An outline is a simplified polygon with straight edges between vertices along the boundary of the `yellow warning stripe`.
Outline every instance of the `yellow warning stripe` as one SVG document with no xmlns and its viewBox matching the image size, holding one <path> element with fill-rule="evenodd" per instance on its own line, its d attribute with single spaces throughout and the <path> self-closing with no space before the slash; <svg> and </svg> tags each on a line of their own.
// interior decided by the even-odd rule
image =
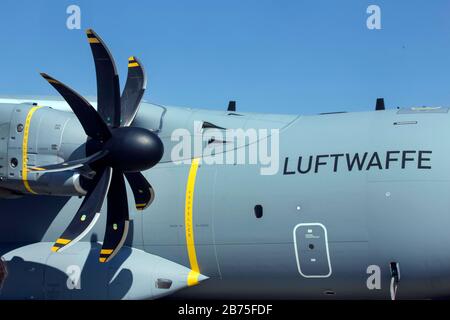
<svg viewBox="0 0 450 320">
<path fill-rule="evenodd" d="M 100 253 L 101 254 L 110 254 L 114 251 L 111 249 L 102 249 Z"/>
<path fill-rule="evenodd" d="M 88 38 L 88 42 L 91 43 L 100 43 L 98 39 L 96 38 Z"/>
<path fill-rule="evenodd" d="M 53 246 L 51 249 L 51 251 L 56 252 L 61 248 L 59 247 Z"/>
<path fill-rule="evenodd" d="M 36 167 L 33 167 L 29 168 L 30 170 L 35 171 L 44 171 L 45 169 L 44 168 Z"/>
<path fill-rule="evenodd" d="M 22 153 L 22 179 L 26 190 L 31 193 L 36 194 L 38 194 L 36 192 L 32 190 L 27 179 L 28 169 L 27 165 L 28 161 L 28 142 L 29 130 L 32 116 L 37 109 L 41 108 L 41 106 L 33 106 L 29 111 L 27 115 L 23 132 Z"/>
<path fill-rule="evenodd" d="M 128 65 L 129 68 L 138 67 L 139 67 L 139 63 L 136 60 L 134 56 L 130 56 L 128 59 L 129 62 Z"/>
<path fill-rule="evenodd" d="M 191 166 L 189 172 L 186 188 L 185 211 L 185 223 L 186 241 L 187 249 L 190 265 L 191 270 L 188 275 L 187 282 L 188 286 L 192 286 L 198 284 L 198 278 L 200 274 L 200 271 L 197 258 L 194 239 L 193 216 L 194 193 L 195 189 L 196 176 L 199 164 L 199 159 L 197 158 L 192 160 Z"/>
<path fill-rule="evenodd" d="M 68 239 L 66 239 L 60 238 L 56 240 L 57 245 L 58 244 L 62 244 L 65 245 L 69 243 L 70 242 L 72 241 Z"/>
<path fill-rule="evenodd" d="M 99 260 L 99 262 L 103 262 L 101 263 L 106 262 L 106 258 L 100 257 Z"/>
</svg>

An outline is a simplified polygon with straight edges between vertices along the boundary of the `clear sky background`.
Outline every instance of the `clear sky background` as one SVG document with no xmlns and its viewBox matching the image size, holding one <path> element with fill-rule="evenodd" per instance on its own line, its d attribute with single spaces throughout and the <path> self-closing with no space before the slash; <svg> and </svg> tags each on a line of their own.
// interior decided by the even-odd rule
<svg viewBox="0 0 450 320">
<path fill-rule="evenodd" d="M 450 0 L 417 1 L 318 0 L 305 1 L 299 0 L 190 0 L 130 1 L 0 0 L 0 95 L 53 95 L 57 94 L 37 73 L 43 71 L 68 84 L 84 95 L 96 95 L 94 66 L 84 32 L 85 28 L 94 28 L 107 43 L 114 55 L 121 77 L 121 85 L 125 82 L 128 55 L 136 55 L 142 60 L 147 70 L 149 81 L 145 99 L 161 104 L 225 110 L 228 100 L 237 100 L 239 111 L 310 114 L 343 110 L 356 111 L 373 109 L 376 97 L 384 97 L 389 108 L 424 105 L 450 106 Z M 381 6 L 382 30 L 370 30 L 366 28 L 367 8 L 371 3 Z M 66 9 L 71 3 L 81 7 L 81 30 L 69 30 L 66 26 L 67 14 Z"/>
</svg>

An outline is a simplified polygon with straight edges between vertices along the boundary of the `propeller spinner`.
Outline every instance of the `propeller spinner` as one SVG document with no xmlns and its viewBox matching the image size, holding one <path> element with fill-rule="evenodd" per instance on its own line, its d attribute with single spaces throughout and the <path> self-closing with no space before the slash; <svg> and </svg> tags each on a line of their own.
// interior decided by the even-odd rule
<svg viewBox="0 0 450 320">
<path fill-rule="evenodd" d="M 85 132 L 89 138 L 86 144 L 87 157 L 54 165 L 29 168 L 34 171 L 53 172 L 71 170 L 88 166 L 96 173 L 89 185 L 88 191 L 79 209 L 69 225 L 52 247 L 52 251 L 61 251 L 83 238 L 95 224 L 99 217 L 103 202 L 107 197 L 107 219 L 105 235 L 99 261 L 106 262 L 113 258 L 123 245 L 127 236 L 129 224 L 129 217 L 125 179 L 126 178 L 133 192 L 136 208 L 141 211 L 153 201 L 153 189 L 141 172 L 156 165 L 162 157 L 164 150 L 162 142 L 156 134 L 146 129 L 130 126 L 138 110 L 140 102 L 146 88 L 146 74 L 140 62 L 136 57 L 129 57 L 127 81 L 122 95 L 120 95 L 119 79 L 113 58 L 103 41 L 93 30 L 89 29 L 87 35 L 95 63 L 97 82 L 98 107 L 96 111 L 89 102 L 73 90 L 61 82 L 44 73 L 41 74 L 61 95 L 67 102 L 79 120 Z"/>
</svg>

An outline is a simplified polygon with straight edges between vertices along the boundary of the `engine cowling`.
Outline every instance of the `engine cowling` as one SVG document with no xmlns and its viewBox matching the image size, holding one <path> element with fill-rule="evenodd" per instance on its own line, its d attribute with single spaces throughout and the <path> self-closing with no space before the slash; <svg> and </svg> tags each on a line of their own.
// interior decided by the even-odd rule
<svg viewBox="0 0 450 320">
<path fill-rule="evenodd" d="M 53 164 L 85 156 L 85 143 L 87 139 L 82 130 L 81 125 L 73 113 L 40 106 L 30 103 L 22 104 L 2 104 L 0 110 L 0 151 L 0 197 L 8 198 L 22 194 L 38 194 L 68 196 L 80 196 L 86 193 L 83 187 L 83 177 L 78 173 L 70 172 L 53 172 L 49 173 L 31 172 L 28 167 L 39 165 Z"/>
<path fill-rule="evenodd" d="M 52 253 L 50 249 L 52 243 L 40 242 L 15 249 L 7 253 L 3 257 L 9 271 L 4 283 L 3 289 L 0 293 L 0 298 L 9 299 L 156 299 L 173 293 L 188 286 L 187 278 L 191 270 L 177 263 L 135 248 L 124 247 L 109 264 L 98 264 L 98 255 L 101 245 L 95 242 L 79 242 L 66 250 L 65 254 Z M 205 276 L 199 274 L 199 281 L 207 280 Z"/>
</svg>

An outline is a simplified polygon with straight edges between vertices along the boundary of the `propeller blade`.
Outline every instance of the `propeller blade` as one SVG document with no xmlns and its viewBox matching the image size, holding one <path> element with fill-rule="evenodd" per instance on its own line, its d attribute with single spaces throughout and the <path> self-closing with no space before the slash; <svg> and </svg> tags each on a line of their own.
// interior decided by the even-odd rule
<svg viewBox="0 0 450 320">
<path fill-rule="evenodd" d="M 103 41 L 92 29 L 88 29 L 86 32 L 93 56 L 95 64 L 97 83 L 97 111 L 105 122 L 111 127 L 119 127 L 121 118 L 120 93 L 119 79 L 114 60 L 109 50 Z"/>
<path fill-rule="evenodd" d="M 94 226 L 100 215 L 100 211 L 105 197 L 108 192 L 113 169 L 107 166 L 103 171 L 98 173 L 94 178 L 94 185 L 93 189 L 89 190 L 75 216 L 60 238 L 58 238 L 52 248 L 52 251 L 59 252 L 74 244 L 84 237 L 92 228 Z"/>
<path fill-rule="evenodd" d="M 135 205 L 137 210 L 143 210 L 150 205 L 154 198 L 154 192 L 152 187 L 145 177 L 139 172 L 126 172 L 125 176 L 133 192 L 134 197 L 135 201 Z"/>
<path fill-rule="evenodd" d="M 111 133 L 105 123 L 96 111 L 87 100 L 70 88 L 61 82 L 44 73 L 40 75 L 56 89 L 67 102 L 79 120 L 86 134 L 93 139 L 105 141 L 111 137 Z"/>
<path fill-rule="evenodd" d="M 140 102 L 146 89 L 147 81 L 146 73 L 142 64 L 137 58 L 132 56 L 128 60 L 128 71 L 127 80 L 121 98 L 121 118 L 122 126 L 128 126 L 131 124 L 135 117 L 139 108 Z"/>
<path fill-rule="evenodd" d="M 108 205 L 107 210 L 107 219 L 105 235 L 99 259 L 100 262 L 107 262 L 114 257 L 117 252 L 121 249 L 127 237 L 129 225 L 129 217 L 127 197 L 125 182 L 122 172 L 114 170 L 111 182 L 111 186 L 108 193 L 107 202 Z"/>
<path fill-rule="evenodd" d="M 102 150 L 95 153 L 85 158 L 69 161 L 53 165 L 34 167 L 28 167 L 32 171 L 38 171 L 47 173 L 54 172 L 58 172 L 76 169 L 90 164 L 105 157 L 109 152 L 106 150 Z"/>
</svg>

